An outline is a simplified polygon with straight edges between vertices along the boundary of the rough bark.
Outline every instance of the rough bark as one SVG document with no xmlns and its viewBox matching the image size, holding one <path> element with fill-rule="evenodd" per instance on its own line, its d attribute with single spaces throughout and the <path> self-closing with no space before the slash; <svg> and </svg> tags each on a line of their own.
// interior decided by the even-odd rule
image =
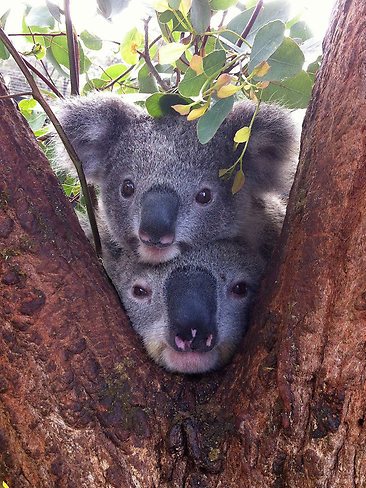
<svg viewBox="0 0 366 488">
<path fill-rule="evenodd" d="M 362 0 L 341 0 L 334 12 L 332 24 L 324 43 L 325 58 L 305 121 L 300 164 L 279 249 L 264 284 L 251 329 L 233 363 L 221 372 L 194 378 L 168 374 L 151 363 L 127 323 L 114 292 L 85 239 L 45 159 L 11 100 L 0 100 L 0 162 L 3 176 L 0 182 L 0 290 L 0 479 L 5 479 L 11 488 L 46 487 L 140 487 L 144 488 L 243 487 L 259 488 L 304 487 L 360 488 L 366 485 L 365 417 L 366 303 L 365 236 L 366 186 L 365 85 L 366 61 L 366 6 Z M 0 84 L 0 95 L 6 93 Z"/>
</svg>

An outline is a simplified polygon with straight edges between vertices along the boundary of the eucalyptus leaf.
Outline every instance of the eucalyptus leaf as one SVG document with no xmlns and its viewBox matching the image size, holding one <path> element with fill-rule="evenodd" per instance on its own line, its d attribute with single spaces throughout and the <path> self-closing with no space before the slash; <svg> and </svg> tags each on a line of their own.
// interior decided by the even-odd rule
<svg viewBox="0 0 366 488">
<path fill-rule="evenodd" d="M 270 67 L 269 72 L 262 77 L 260 77 L 260 81 L 278 81 L 293 77 L 302 70 L 305 59 L 301 50 L 295 41 L 290 38 L 285 38 L 277 50 L 269 57 L 267 61 Z"/>
<path fill-rule="evenodd" d="M 48 9 L 50 13 L 57 22 L 61 23 L 61 17 L 62 13 L 60 7 L 56 4 L 50 1 L 51 0 L 46 0 L 46 4 Z"/>
<path fill-rule="evenodd" d="M 303 42 L 313 37 L 313 34 L 307 23 L 303 21 L 299 21 L 292 25 L 290 29 L 290 37 L 296 40 L 297 41 Z"/>
<path fill-rule="evenodd" d="M 302 71 L 294 77 L 280 82 L 271 82 L 269 86 L 263 91 L 262 98 L 263 101 L 279 102 L 281 104 L 291 109 L 295 109 L 306 108 L 310 99 L 313 83 L 311 77 L 304 71 Z"/>
<path fill-rule="evenodd" d="M 212 10 L 225 10 L 237 4 L 238 2 L 238 0 L 210 0 L 210 6 Z"/>
<path fill-rule="evenodd" d="M 263 61 L 266 61 L 276 50 L 281 44 L 284 38 L 285 26 L 283 22 L 277 20 L 268 23 L 257 32 L 252 48 L 248 68 L 249 73 L 253 71 L 253 69 Z"/>
<path fill-rule="evenodd" d="M 164 115 L 171 114 L 177 115 L 177 113 L 172 107 L 173 105 L 186 103 L 190 103 L 190 100 L 180 96 L 176 94 L 171 94 L 155 93 L 146 99 L 146 108 L 149 114 L 154 117 L 157 118 L 163 117 Z"/>
<path fill-rule="evenodd" d="M 155 78 L 151 75 L 150 71 L 145 62 L 139 71 L 138 74 L 139 91 L 143 93 L 155 93 L 159 90 L 158 89 Z"/>
<path fill-rule="evenodd" d="M 207 80 L 207 76 L 203 73 L 198 76 L 195 71 L 190 68 L 188 68 L 182 81 L 179 83 L 178 90 L 181 95 L 187 97 L 196 97 L 200 95 L 201 89 Z"/>
<path fill-rule="evenodd" d="M 84 30 L 80 35 L 80 37 L 84 44 L 88 49 L 95 50 L 99 50 L 102 48 L 103 44 L 102 40 L 97 36 L 93 34 L 92 34 L 86 30 Z"/>
<path fill-rule="evenodd" d="M 49 10 L 46 6 L 36 6 L 32 7 L 26 16 L 25 19 L 27 26 L 31 27 L 35 26 L 40 27 L 45 27 L 53 29 L 55 24 L 55 21 Z"/>
<path fill-rule="evenodd" d="M 101 79 L 109 82 L 117 78 L 124 73 L 127 69 L 126 65 L 125 65 L 121 63 L 119 63 L 111 65 L 104 70 L 102 76 L 101 74 Z M 120 78 L 124 80 L 125 77 Z"/>
<path fill-rule="evenodd" d="M 98 78 L 94 78 L 89 80 L 88 80 L 86 84 L 83 86 L 82 90 L 82 94 L 84 95 L 92 91 L 98 90 L 104 87 L 108 82 L 105 80 Z"/>
<path fill-rule="evenodd" d="M 2 41 L 0 41 L 0 59 L 5 60 L 9 58 L 10 56 L 10 54 L 6 48 Z"/>
<path fill-rule="evenodd" d="M 190 13 L 190 17 L 192 25 L 195 31 L 199 34 L 205 33 L 210 24 L 211 16 L 211 10 L 209 0 L 192 0 L 192 4 Z"/>
<path fill-rule="evenodd" d="M 199 141 L 203 144 L 205 144 L 210 141 L 217 131 L 227 116 L 231 111 L 233 107 L 234 102 L 234 98 L 233 96 L 223 99 L 218 100 L 199 120 L 197 126 L 197 133 Z"/>
<path fill-rule="evenodd" d="M 136 64 L 139 58 L 139 55 L 136 50 L 142 47 L 144 39 L 142 34 L 138 31 L 136 27 L 125 34 L 120 45 L 120 54 L 123 61 L 131 65 Z"/>
<path fill-rule="evenodd" d="M 212 52 L 203 58 L 203 70 L 207 77 L 211 77 L 220 72 L 225 65 L 226 59 L 226 52 L 223 50 L 217 50 Z"/>
<path fill-rule="evenodd" d="M 159 64 L 169 64 L 174 62 L 181 57 L 182 54 L 186 51 L 187 47 L 183 44 L 177 42 L 173 42 L 162 46 L 159 50 Z"/>
</svg>

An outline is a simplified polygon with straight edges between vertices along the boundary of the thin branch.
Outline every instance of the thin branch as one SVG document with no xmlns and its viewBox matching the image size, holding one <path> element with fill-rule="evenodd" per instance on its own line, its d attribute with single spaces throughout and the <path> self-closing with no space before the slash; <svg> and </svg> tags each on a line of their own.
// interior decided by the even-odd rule
<svg viewBox="0 0 366 488">
<path fill-rule="evenodd" d="M 58 97 L 63 99 L 64 97 L 62 94 L 53 83 L 52 83 L 29 62 L 23 57 L 21 57 L 22 60 L 28 68 L 30 70 L 36 74 L 50 89 L 50 90 L 54 92 Z"/>
<path fill-rule="evenodd" d="M 145 41 L 144 44 L 144 53 L 138 53 L 144 58 L 145 62 L 148 67 L 151 74 L 153 75 L 157 82 L 166 93 L 170 88 L 168 84 L 163 80 L 151 61 L 149 50 L 150 46 L 149 47 L 148 34 L 148 25 L 152 17 L 148 17 L 144 22 Z"/>
<path fill-rule="evenodd" d="M 12 33 L 8 34 L 9 37 L 22 36 L 28 36 L 26 37 L 33 36 L 54 37 L 62 36 L 66 36 L 66 33 L 62 32 L 54 33 L 33 33 L 32 31 L 32 34 L 22 33 Z"/>
<path fill-rule="evenodd" d="M 133 65 L 131 66 L 121 74 L 106 85 L 100 90 L 104 90 L 112 86 L 125 76 L 127 74 L 132 71 L 135 67 L 137 65 Z"/>
<path fill-rule="evenodd" d="M 1 99 L 15 98 L 21 96 L 31 96 L 32 94 L 32 92 L 20 92 L 18 93 L 10 94 L 8 95 L 0 96 L 0 100 Z"/>
<path fill-rule="evenodd" d="M 248 22 L 237 43 L 237 46 L 240 47 L 243 43 L 243 41 L 248 35 L 253 26 L 253 25 L 257 18 L 263 6 L 263 0 L 259 0 Z"/>
<path fill-rule="evenodd" d="M 67 40 L 68 50 L 68 54 L 70 69 L 71 95 L 79 95 L 79 81 L 80 69 L 78 44 L 77 37 L 74 30 L 71 18 L 70 7 L 70 0 L 64 0 L 65 22 L 66 26 Z"/>
<path fill-rule="evenodd" d="M 53 125 L 55 129 L 62 141 L 69 156 L 73 162 L 77 171 L 83 193 L 85 198 L 87 211 L 94 239 L 96 252 L 99 258 L 101 255 L 101 244 L 93 207 L 88 187 L 83 170 L 81 162 L 72 145 L 54 113 L 44 98 L 25 62 L 1 27 L 0 28 L 0 39 L 8 50 L 24 75 L 30 86 L 33 98 L 40 104 Z"/>
</svg>

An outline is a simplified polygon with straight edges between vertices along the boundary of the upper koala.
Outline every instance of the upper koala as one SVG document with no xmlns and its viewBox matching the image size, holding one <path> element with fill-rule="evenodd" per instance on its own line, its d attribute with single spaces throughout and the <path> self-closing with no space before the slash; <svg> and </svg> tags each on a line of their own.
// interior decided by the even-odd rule
<svg viewBox="0 0 366 488">
<path fill-rule="evenodd" d="M 250 140 L 244 159 L 244 171 L 246 178 L 244 188 L 233 196 L 231 190 L 232 182 L 218 178 L 219 169 L 231 166 L 241 150 L 233 151 L 233 138 L 236 131 L 250 122 L 254 109 L 252 102 L 238 103 L 211 141 L 206 146 L 199 143 L 196 133 L 196 125 L 177 115 L 155 120 L 138 107 L 128 104 L 119 96 L 111 94 L 98 94 L 79 98 L 72 98 L 60 105 L 58 116 L 65 131 L 82 161 L 87 180 L 100 187 L 99 218 L 106 223 L 113 240 L 117 243 L 126 243 L 137 252 L 141 261 L 156 263 L 168 261 L 185 249 L 202 245 L 213 240 L 242 238 L 265 253 L 270 252 L 281 228 L 285 210 L 285 199 L 289 191 L 295 166 L 297 139 L 294 126 L 288 112 L 278 107 L 262 104 L 254 123 Z M 59 160 L 67 163 L 67 158 L 59 145 Z"/>
</svg>

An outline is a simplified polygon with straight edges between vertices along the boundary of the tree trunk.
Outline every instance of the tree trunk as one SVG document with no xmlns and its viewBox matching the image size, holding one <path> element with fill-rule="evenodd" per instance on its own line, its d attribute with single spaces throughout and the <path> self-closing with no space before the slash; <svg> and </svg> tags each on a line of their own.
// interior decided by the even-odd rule
<svg viewBox="0 0 366 488">
<path fill-rule="evenodd" d="M 305 120 L 300 165 L 291 197 L 281 242 L 255 311 L 253 324 L 240 353 L 224 371 L 199 377 L 186 377 L 166 373 L 150 361 L 127 322 L 113 290 L 105 276 L 30 131 L 10 100 L 0 100 L 0 160 L 3 178 L 0 184 L 1 293 L 0 302 L 0 476 L 11 488 L 138 487 L 186 488 L 241 487 L 259 488 L 304 487 L 366 487 L 365 392 L 366 356 L 366 286 L 365 253 L 366 171 L 365 100 L 366 46 L 366 5 L 363 0 L 339 0 L 324 46 L 325 58 Z M 6 92 L 0 83 L 0 96 Z"/>
</svg>

